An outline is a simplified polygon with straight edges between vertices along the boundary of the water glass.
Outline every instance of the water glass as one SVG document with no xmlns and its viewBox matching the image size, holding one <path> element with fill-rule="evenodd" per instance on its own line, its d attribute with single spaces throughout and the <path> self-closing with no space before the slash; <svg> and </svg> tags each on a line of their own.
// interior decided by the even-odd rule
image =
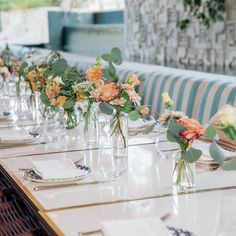
<svg viewBox="0 0 236 236">
<path fill-rule="evenodd" d="M 127 168 L 128 163 L 127 162 L 128 159 L 126 158 L 115 156 L 110 144 L 110 142 L 103 142 L 105 143 L 101 143 L 99 157 L 99 168 L 103 176 L 107 179 L 111 179 L 111 180 L 121 176 L 121 175 Z"/>
<path fill-rule="evenodd" d="M 61 139 L 62 137 L 66 135 L 66 119 L 64 115 L 64 110 L 59 109 L 59 111 L 50 111 L 46 116 L 46 120 L 44 128 L 44 134 L 50 143 L 51 142 L 56 141 Z"/>
</svg>

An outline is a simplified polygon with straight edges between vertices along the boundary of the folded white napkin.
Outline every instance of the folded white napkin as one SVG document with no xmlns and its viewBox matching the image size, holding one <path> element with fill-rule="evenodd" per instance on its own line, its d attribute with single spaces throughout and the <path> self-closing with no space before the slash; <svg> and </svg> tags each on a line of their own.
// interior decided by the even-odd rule
<svg viewBox="0 0 236 236">
<path fill-rule="evenodd" d="M 81 170 L 78 170 L 71 159 L 61 158 L 62 159 L 42 160 L 37 160 L 31 161 L 31 164 L 36 173 L 38 173 L 42 178 L 43 179 L 56 179 L 69 178 L 73 178 L 85 173 Z"/>
<path fill-rule="evenodd" d="M 196 140 L 193 145 L 193 147 L 202 151 L 202 155 L 201 160 L 212 160 L 212 157 L 210 156 L 209 149 L 211 143 L 207 143 L 197 140 Z M 229 158 L 234 157 L 236 156 L 236 152 L 231 152 L 227 150 L 221 148 L 221 149 L 223 152 L 225 156 L 225 157 Z"/>
<path fill-rule="evenodd" d="M 157 217 L 153 218 L 135 219 L 125 219 L 106 221 L 102 222 L 102 229 L 105 236 L 170 236 L 172 235 L 168 230 L 161 220 Z"/>
<path fill-rule="evenodd" d="M 23 130 L 12 130 L 2 133 L 0 133 L 0 142 L 7 142 L 18 141 L 16 142 L 21 141 L 29 141 L 33 139 L 33 136 L 28 133 L 27 131 Z"/>
<path fill-rule="evenodd" d="M 128 120 L 128 125 L 129 129 L 137 129 L 144 128 L 148 126 L 150 126 L 156 122 L 153 120 L 147 120 L 140 118 L 138 120 L 134 121 Z"/>
</svg>

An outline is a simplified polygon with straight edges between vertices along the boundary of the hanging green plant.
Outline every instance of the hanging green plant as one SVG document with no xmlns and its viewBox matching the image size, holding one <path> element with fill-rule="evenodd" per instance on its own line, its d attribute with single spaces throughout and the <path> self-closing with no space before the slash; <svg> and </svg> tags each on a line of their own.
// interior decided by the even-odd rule
<svg viewBox="0 0 236 236">
<path fill-rule="evenodd" d="M 186 18 L 181 20 L 177 23 L 177 26 L 182 30 L 186 30 L 190 24 L 193 19 L 197 19 L 198 20 L 208 29 L 209 29 L 211 25 L 215 22 L 219 21 L 223 21 L 225 17 L 224 18 L 225 8 L 225 0 L 183 0 L 183 2 L 185 10 L 188 14 Z"/>
</svg>

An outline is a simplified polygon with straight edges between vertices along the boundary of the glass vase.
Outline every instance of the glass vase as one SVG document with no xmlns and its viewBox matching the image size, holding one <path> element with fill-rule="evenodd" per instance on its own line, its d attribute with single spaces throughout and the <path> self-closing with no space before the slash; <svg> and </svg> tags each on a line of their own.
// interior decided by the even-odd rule
<svg viewBox="0 0 236 236">
<path fill-rule="evenodd" d="M 65 110 L 66 116 L 67 117 L 66 120 L 66 128 L 68 129 L 72 129 L 76 127 L 78 123 L 77 115 L 74 110 Z"/>
<path fill-rule="evenodd" d="M 196 168 L 195 163 L 190 163 L 183 158 L 184 153 L 181 153 L 181 152 L 174 155 L 174 163 L 173 178 L 173 182 L 174 186 L 177 190 L 186 192 L 190 191 L 195 188 L 196 170 Z"/>
<path fill-rule="evenodd" d="M 92 105 L 90 104 L 83 115 L 85 124 L 84 127 L 84 139 L 85 143 L 91 145 L 95 145 L 99 144 L 99 131 L 98 127 L 99 127 L 98 117 L 97 106 Z"/>
<path fill-rule="evenodd" d="M 114 157 L 119 158 L 127 158 L 128 156 L 128 115 L 125 113 L 116 113 L 111 117 L 110 122 L 110 132 L 111 132 L 110 136 L 111 140 L 111 149 L 112 147 Z"/>
</svg>

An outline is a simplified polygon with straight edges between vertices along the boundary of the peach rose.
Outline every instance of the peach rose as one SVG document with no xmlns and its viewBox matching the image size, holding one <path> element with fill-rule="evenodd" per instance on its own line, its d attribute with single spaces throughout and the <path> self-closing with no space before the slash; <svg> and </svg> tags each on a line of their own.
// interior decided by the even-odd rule
<svg viewBox="0 0 236 236">
<path fill-rule="evenodd" d="M 118 86 L 114 83 L 110 83 L 102 85 L 99 89 L 100 93 L 98 99 L 100 101 L 107 101 L 107 102 L 112 100 L 114 98 L 119 95 L 119 93 Z"/>
<path fill-rule="evenodd" d="M 149 108 L 145 106 L 141 107 L 140 107 L 138 111 L 139 111 L 139 113 L 143 116 L 147 116 L 149 112 Z"/>
<path fill-rule="evenodd" d="M 184 119 L 182 118 L 178 120 L 178 124 L 179 123 L 185 127 L 187 128 L 187 130 L 180 132 L 180 137 L 184 138 L 185 139 L 191 140 L 192 139 L 197 139 L 202 135 L 205 133 L 205 128 L 201 126 L 199 122 L 197 120 L 193 119 Z"/>
<path fill-rule="evenodd" d="M 95 65 L 91 67 L 86 71 L 86 78 L 92 81 L 97 85 L 99 84 L 102 77 L 102 65 Z"/>
<path fill-rule="evenodd" d="M 37 71 L 33 70 L 27 74 L 28 79 L 32 82 L 32 80 L 33 82 L 36 77 L 36 72 Z"/>
<path fill-rule="evenodd" d="M 0 58 L 0 66 L 4 66 L 4 62 L 2 58 Z"/>
<path fill-rule="evenodd" d="M 53 100 L 51 103 L 51 105 L 56 106 L 63 106 L 65 103 L 67 98 L 65 97 L 67 96 L 59 96 L 58 98 Z"/>
<path fill-rule="evenodd" d="M 60 92 L 60 85 L 54 82 L 49 82 L 51 83 L 47 84 L 45 91 L 47 96 L 48 96 L 49 101 L 50 100 L 58 96 Z"/>
</svg>

